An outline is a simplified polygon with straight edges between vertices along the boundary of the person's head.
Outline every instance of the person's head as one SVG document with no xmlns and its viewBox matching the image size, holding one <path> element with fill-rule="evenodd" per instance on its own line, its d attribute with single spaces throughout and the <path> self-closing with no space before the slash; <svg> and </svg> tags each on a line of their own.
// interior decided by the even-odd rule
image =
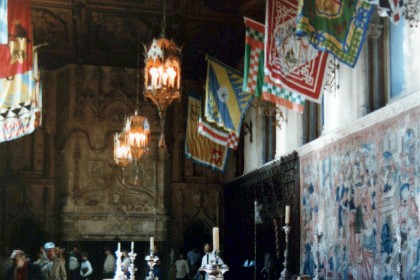
<svg viewBox="0 0 420 280">
<path fill-rule="evenodd" d="M 122 251 L 122 255 L 125 257 L 129 256 L 128 255 L 128 253 L 127 249 L 123 249 Z"/>
<path fill-rule="evenodd" d="M 104 251 L 106 255 L 112 254 L 111 253 L 111 251 L 109 247 L 105 247 Z"/>
<path fill-rule="evenodd" d="M 48 259 L 52 260 L 53 259 L 56 257 L 55 248 L 55 244 L 53 242 L 49 242 L 44 245 L 44 249 L 46 253 Z"/>
<path fill-rule="evenodd" d="M 178 256 L 178 259 L 182 260 L 183 258 L 184 260 L 184 255 L 181 251 Z"/>
<path fill-rule="evenodd" d="M 87 260 L 88 258 L 88 253 L 86 252 L 82 252 L 81 255 L 82 260 Z"/>
<path fill-rule="evenodd" d="M 204 248 L 202 249 L 204 249 L 204 253 L 208 253 L 211 252 L 211 244 L 207 242 L 204 244 Z"/>
<path fill-rule="evenodd" d="M 72 251 L 73 255 L 78 255 L 79 253 L 79 246 L 76 244 L 74 244 L 72 248 Z"/>
<path fill-rule="evenodd" d="M 26 261 L 26 255 L 24 251 L 20 250 L 14 250 L 11 255 L 10 258 L 13 262 L 14 265 L 18 268 L 22 268 L 24 265 Z"/>
<path fill-rule="evenodd" d="M 55 253 L 58 257 L 62 257 L 63 255 L 63 250 L 65 249 L 61 248 L 63 247 L 57 246 L 55 248 Z"/>
</svg>

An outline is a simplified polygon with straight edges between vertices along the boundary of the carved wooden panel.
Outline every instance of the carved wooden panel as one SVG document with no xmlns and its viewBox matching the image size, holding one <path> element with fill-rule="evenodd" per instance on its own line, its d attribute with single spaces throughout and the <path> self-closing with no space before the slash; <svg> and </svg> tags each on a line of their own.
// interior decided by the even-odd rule
<svg viewBox="0 0 420 280">
<path fill-rule="evenodd" d="M 236 237 L 241 236 L 238 243 L 233 240 L 227 240 L 226 256 L 240 272 L 242 279 L 262 279 L 261 270 L 270 263 L 271 275 L 278 278 L 283 267 L 285 243 L 283 227 L 285 218 L 285 206 L 290 204 L 291 208 L 290 224 L 292 231 L 289 242 L 298 248 L 299 240 L 299 167 L 298 156 L 296 152 L 253 171 L 224 186 L 225 210 L 225 225 L 226 235 Z M 299 264 L 291 262 L 288 269 L 294 273 L 299 273 Z M 299 250 L 290 250 L 289 260 L 299 258 Z M 248 268 L 242 266 L 246 260 L 255 262 L 255 267 Z M 255 244 L 253 248 L 248 245 Z M 255 270 L 252 274 L 250 270 Z"/>
<path fill-rule="evenodd" d="M 69 63 L 77 63 L 107 65 L 126 67 L 133 67 L 137 65 L 138 49 L 143 54 L 143 44 L 147 44 L 155 37 L 160 37 L 162 32 L 163 6 L 163 1 L 136 1 L 128 0 L 120 1 L 102 0 L 98 1 L 82 0 L 67 1 L 35 0 L 32 3 L 35 45 L 46 41 L 49 45 L 39 51 L 39 63 L 43 68 L 55 69 Z M 244 46 L 244 31 L 243 16 L 250 16 L 254 19 L 263 22 L 264 16 L 264 5 L 253 0 L 241 1 L 211 1 L 171 0 L 166 2 L 166 25 L 165 32 L 167 37 L 173 39 L 183 47 L 184 56 L 182 64 L 191 66 L 183 71 L 183 76 L 196 79 L 201 75 L 206 63 L 202 54 L 207 53 L 214 55 L 228 64 L 233 66 L 237 65 L 241 58 L 240 53 L 235 50 Z M 142 66 L 143 62 L 143 56 L 139 61 Z"/>
<path fill-rule="evenodd" d="M 55 9 L 36 8 L 32 9 L 33 29 L 33 36 L 37 43 L 47 42 L 51 45 L 50 49 L 59 49 L 64 50 L 71 51 L 73 46 L 72 42 L 74 39 L 72 29 L 73 28 L 72 21 L 72 15 L 70 10 L 66 9 Z"/>
<path fill-rule="evenodd" d="M 187 246 L 196 246 L 201 249 L 202 243 L 200 238 L 206 238 L 202 236 L 196 236 L 197 240 L 195 242 L 201 242 L 198 244 L 194 244 L 194 240 L 184 240 L 184 234 L 196 224 L 199 223 L 204 226 L 204 231 L 210 237 L 212 227 L 221 225 L 222 221 L 221 209 L 224 209 L 220 199 L 221 193 L 221 185 L 216 184 L 194 183 L 172 183 L 172 189 L 173 193 L 172 198 L 172 211 L 171 211 L 174 221 L 171 228 L 171 237 L 174 244 L 179 244 L 179 248 L 186 244 L 182 243 L 184 242 L 188 243 Z"/>
</svg>

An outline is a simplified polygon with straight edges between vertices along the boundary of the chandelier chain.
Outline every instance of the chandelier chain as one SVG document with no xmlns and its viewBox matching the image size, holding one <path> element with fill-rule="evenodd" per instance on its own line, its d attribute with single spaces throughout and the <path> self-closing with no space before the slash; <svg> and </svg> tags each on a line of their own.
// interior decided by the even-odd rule
<svg viewBox="0 0 420 280">
<path fill-rule="evenodd" d="M 139 42 L 137 45 L 137 61 L 136 78 L 136 110 L 138 110 L 139 106 L 139 99 L 140 83 L 139 85 L 140 79 L 140 44 Z"/>
<path fill-rule="evenodd" d="M 166 36 L 165 32 L 166 28 L 166 0 L 163 0 L 163 16 L 161 24 L 162 32 L 161 36 L 163 37 L 161 38 L 165 38 Z"/>
</svg>

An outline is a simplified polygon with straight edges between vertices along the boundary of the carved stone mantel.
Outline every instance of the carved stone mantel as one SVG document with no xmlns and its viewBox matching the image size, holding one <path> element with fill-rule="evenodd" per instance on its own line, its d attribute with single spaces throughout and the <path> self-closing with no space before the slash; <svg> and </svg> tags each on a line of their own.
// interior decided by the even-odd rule
<svg viewBox="0 0 420 280">
<path fill-rule="evenodd" d="M 60 182 L 58 187 L 60 195 L 65 198 L 62 207 L 63 240 L 112 240 L 117 236 L 122 240 L 146 241 L 152 235 L 157 241 L 166 240 L 167 224 L 168 219 L 163 197 L 166 188 L 164 179 L 166 174 L 165 159 L 168 155 L 157 147 L 160 128 L 157 112 L 149 103 L 139 99 L 137 95 L 135 69 L 125 69 L 84 65 L 68 65 L 57 71 L 58 83 L 70 85 L 58 93 L 64 96 L 60 106 L 62 110 L 60 121 L 62 125 L 59 135 L 62 161 L 58 178 Z M 113 161 L 113 134 L 123 128 L 125 117 L 133 114 L 135 110 L 139 110 L 139 114 L 148 117 L 151 128 L 150 151 L 140 161 L 125 168 L 118 167 Z"/>
</svg>

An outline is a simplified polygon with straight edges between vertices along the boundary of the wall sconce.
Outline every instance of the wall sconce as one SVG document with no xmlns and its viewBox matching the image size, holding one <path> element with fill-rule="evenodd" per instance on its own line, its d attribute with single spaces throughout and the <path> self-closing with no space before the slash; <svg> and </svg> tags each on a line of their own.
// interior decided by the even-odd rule
<svg viewBox="0 0 420 280">
<path fill-rule="evenodd" d="M 246 136 L 249 132 L 250 137 L 250 141 L 252 144 L 253 140 L 252 131 L 252 125 L 253 127 L 252 121 L 249 121 L 249 123 L 243 122 L 242 126 L 244 131 L 244 135 Z"/>
<path fill-rule="evenodd" d="M 267 118 L 272 118 L 273 122 L 273 125 L 277 126 L 280 130 L 281 129 L 283 124 L 287 123 L 287 119 L 280 108 L 275 104 L 268 102 L 263 101 L 260 99 L 253 99 L 257 101 L 251 103 L 251 106 L 255 108 L 260 116 L 269 117 Z"/>
<path fill-rule="evenodd" d="M 333 58 L 329 60 L 327 68 L 328 68 L 328 73 L 324 87 L 324 93 L 327 93 L 335 97 L 336 97 L 339 89 L 338 78 L 338 73 L 340 66 L 338 61 L 336 61 L 336 58 Z"/>
</svg>

